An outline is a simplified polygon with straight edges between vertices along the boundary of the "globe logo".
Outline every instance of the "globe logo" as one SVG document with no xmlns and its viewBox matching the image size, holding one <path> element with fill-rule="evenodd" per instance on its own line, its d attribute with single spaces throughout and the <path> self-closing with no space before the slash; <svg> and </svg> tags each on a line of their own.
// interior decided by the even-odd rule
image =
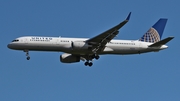
<svg viewBox="0 0 180 101">
<path fill-rule="evenodd" d="M 154 28 L 150 28 L 143 36 L 142 38 L 141 36 L 141 39 L 138 40 L 140 41 L 153 43 L 157 43 L 156 42 L 160 41 L 160 37 L 158 33 Z"/>
</svg>

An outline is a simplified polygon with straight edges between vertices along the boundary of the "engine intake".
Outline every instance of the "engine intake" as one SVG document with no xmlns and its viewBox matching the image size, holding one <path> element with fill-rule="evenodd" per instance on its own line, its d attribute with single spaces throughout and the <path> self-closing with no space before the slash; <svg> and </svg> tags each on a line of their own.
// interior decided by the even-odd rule
<svg viewBox="0 0 180 101">
<path fill-rule="evenodd" d="M 61 55 L 60 56 L 60 61 L 63 63 L 69 63 L 80 62 L 80 56 L 76 56 L 71 54 L 65 53 Z"/>
</svg>

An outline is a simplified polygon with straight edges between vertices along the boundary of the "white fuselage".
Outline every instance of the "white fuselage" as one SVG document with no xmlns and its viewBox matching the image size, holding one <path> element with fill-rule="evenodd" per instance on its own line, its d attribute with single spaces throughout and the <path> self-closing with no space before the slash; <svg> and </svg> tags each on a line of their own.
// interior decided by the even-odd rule
<svg viewBox="0 0 180 101">
<path fill-rule="evenodd" d="M 9 44 L 8 45 L 9 48 L 17 50 L 21 50 L 43 51 L 52 51 L 63 52 L 73 54 L 79 54 L 83 55 L 88 54 L 93 54 L 92 50 L 86 49 L 82 47 L 74 48 L 73 47 L 72 43 L 75 42 L 84 42 L 89 38 L 71 38 L 53 37 L 46 37 L 32 36 L 29 36 L 25 37 L 20 37 L 18 38 L 14 41 Z M 154 43 L 142 42 L 138 40 L 112 40 L 108 43 L 107 43 L 103 51 L 97 53 L 100 54 L 138 54 L 147 52 L 158 51 L 167 48 L 167 46 L 165 45 L 160 46 L 162 47 L 150 48 L 148 46 Z"/>
</svg>

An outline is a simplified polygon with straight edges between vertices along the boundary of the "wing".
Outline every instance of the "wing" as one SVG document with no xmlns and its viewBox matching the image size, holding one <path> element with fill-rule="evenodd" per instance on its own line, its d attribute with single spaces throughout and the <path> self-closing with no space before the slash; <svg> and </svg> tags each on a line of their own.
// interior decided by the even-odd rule
<svg viewBox="0 0 180 101">
<path fill-rule="evenodd" d="M 122 22 L 114 27 L 96 36 L 86 41 L 88 44 L 92 45 L 92 51 L 96 53 L 98 51 L 103 51 L 105 47 L 105 45 L 113 39 L 119 32 L 118 30 L 128 22 L 130 18 L 131 12 L 130 12 L 126 19 Z"/>
</svg>

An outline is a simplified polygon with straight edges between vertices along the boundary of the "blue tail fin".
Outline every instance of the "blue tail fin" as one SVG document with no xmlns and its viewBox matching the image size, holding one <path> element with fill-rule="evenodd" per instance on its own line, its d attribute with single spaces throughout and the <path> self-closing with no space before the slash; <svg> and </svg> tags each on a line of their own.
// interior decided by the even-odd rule
<svg viewBox="0 0 180 101">
<path fill-rule="evenodd" d="M 146 42 L 155 43 L 161 40 L 162 35 L 167 21 L 167 19 L 161 19 L 163 18 L 159 19 L 146 33 L 138 40 L 141 41 Z"/>
</svg>

